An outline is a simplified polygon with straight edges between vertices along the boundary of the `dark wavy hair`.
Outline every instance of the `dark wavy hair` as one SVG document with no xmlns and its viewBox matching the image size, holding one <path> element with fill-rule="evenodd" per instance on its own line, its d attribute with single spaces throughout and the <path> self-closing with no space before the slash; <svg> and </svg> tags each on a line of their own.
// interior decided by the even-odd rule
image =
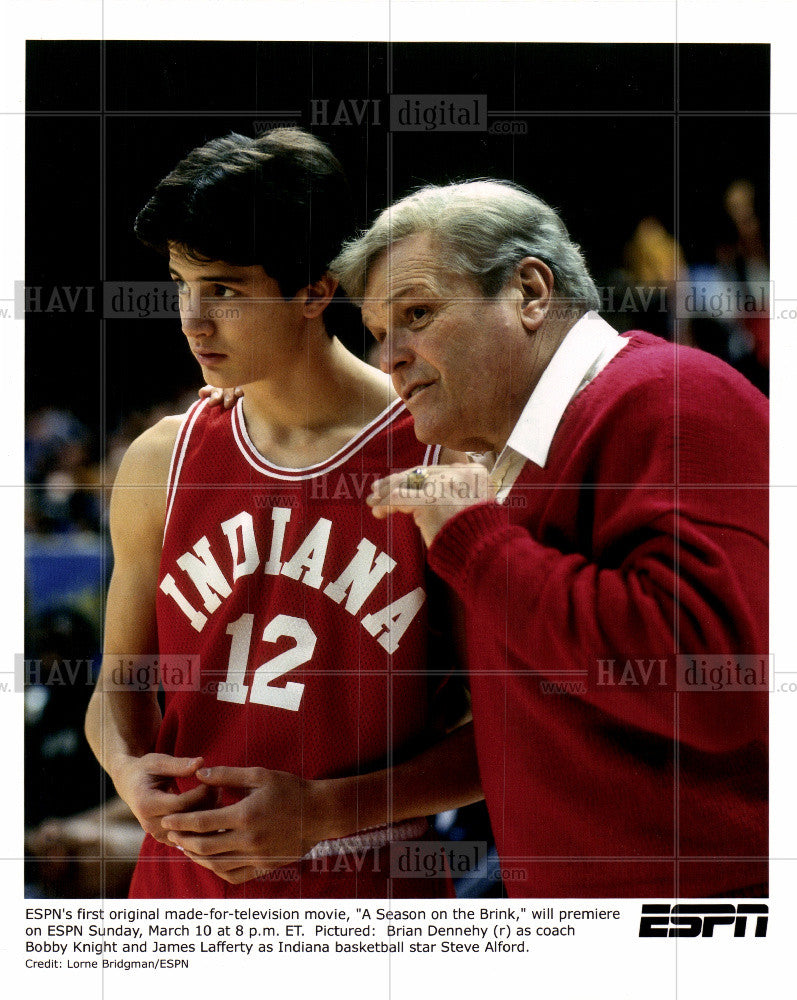
<svg viewBox="0 0 797 1000">
<path fill-rule="evenodd" d="M 143 243 L 168 256 L 170 243 L 179 246 L 183 253 L 198 260 L 218 260 L 241 266 L 261 265 L 287 299 L 322 276 L 352 229 L 351 193 L 340 163 L 325 143 L 297 128 L 279 128 L 252 139 L 234 132 L 193 149 L 157 186 L 153 195 L 135 219 L 135 233 Z"/>
</svg>

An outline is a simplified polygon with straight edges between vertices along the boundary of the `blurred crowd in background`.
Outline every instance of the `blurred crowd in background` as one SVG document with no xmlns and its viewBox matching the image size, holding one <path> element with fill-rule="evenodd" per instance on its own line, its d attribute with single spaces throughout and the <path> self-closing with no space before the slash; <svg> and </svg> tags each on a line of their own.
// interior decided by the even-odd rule
<svg viewBox="0 0 797 1000">
<path fill-rule="evenodd" d="M 197 395 L 177 386 L 172 398 L 150 408 L 132 412 L 101 441 L 72 413 L 64 409 L 41 409 L 28 415 L 25 438 L 26 508 L 26 644 L 25 655 L 27 894 L 60 897 L 124 896 L 142 835 L 128 809 L 115 797 L 83 738 L 83 716 L 99 666 L 104 595 L 112 564 L 108 532 L 108 506 L 111 486 L 125 449 L 139 434 L 166 414 L 184 412 Z M 641 329 L 718 354 L 767 394 L 769 383 L 769 321 L 761 308 L 748 314 L 699 307 L 680 309 L 685 288 L 748 288 L 757 301 L 768 280 L 766 236 L 752 183 L 741 178 L 719 193 L 714 259 L 689 261 L 677 240 L 656 217 L 643 218 L 627 237 L 623 258 L 601 272 L 592 261 L 594 278 L 604 293 L 604 317 L 619 330 Z M 440 835 L 461 839 L 490 841 L 485 811 L 478 806 L 439 818 Z M 491 875 L 490 866 L 497 864 L 493 854 L 479 878 L 470 878 L 457 889 L 463 895 L 501 895 L 500 881 Z"/>
</svg>

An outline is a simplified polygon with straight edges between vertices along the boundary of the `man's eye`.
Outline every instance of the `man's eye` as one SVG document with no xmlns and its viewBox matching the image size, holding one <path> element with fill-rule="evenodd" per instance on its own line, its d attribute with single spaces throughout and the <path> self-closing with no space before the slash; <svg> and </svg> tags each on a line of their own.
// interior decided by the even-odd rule
<svg viewBox="0 0 797 1000">
<path fill-rule="evenodd" d="M 178 295 L 187 295 L 189 291 L 187 284 L 183 281 L 178 279 L 174 279 Z"/>
<path fill-rule="evenodd" d="M 428 308 L 421 306 L 410 307 L 409 313 L 409 317 L 412 322 L 420 322 L 427 318 L 429 314 Z"/>
<path fill-rule="evenodd" d="M 227 286 L 217 284 L 213 286 L 213 291 L 214 297 L 221 298 L 228 298 L 233 297 L 237 294 L 235 290 Z"/>
</svg>

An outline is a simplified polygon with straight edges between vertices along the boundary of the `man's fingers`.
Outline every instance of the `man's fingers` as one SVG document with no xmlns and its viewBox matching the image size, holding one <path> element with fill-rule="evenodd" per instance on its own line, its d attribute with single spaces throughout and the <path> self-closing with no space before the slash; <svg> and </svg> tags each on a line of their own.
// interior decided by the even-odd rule
<svg viewBox="0 0 797 1000">
<path fill-rule="evenodd" d="M 164 817 L 174 815 L 182 815 L 180 810 L 186 808 L 196 809 L 202 801 L 183 800 L 178 793 L 156 790 L 150 790 L 141 796 L 137 804 L 137 809 L 141 824 L 150 832 L 157 831 L 159 838 L 163 832 L 162 821 Z"/>
<path fill-rule="evenodd" d="M 223 877 L 229 884 L 238 885 L 257 878 L 261 878 L 267 875 L 272 869 L 268 867 L 259 867 L 247 866 L 247 867 L 227 872 Z"/>
<path fill-rule="evenodd" d="M 169 846 L 177 846 L 185 856 L 199 865 L 213 871 L 217 874 L 222 874 L 234 870 L 239 870 L 244 867 L 252 867 L 252 860 L 239 854 L 230 853 L 218 856 L 208 856 L 194 852 L 175 844 Z"/>
<path fill-rule="evenodd" d="M 225 831 L 233 826 L 238 812 L 235 806 L 228 806 L 223 808 L 206 810 L 195 812 L 176 812 L 163 815 L 161 821 L 163 828 L 170 831 L 201 834 L 214 833 Z"/>
<path fill-rule="evenodd" d="M 422 477 L 415 485 L 411 481 L 414 470 L 405 470 L 375 481 L 372 486 L 372 492 L 366 499 L 376 515 L 380 507 L 395 512 L 409 513 L 432 504 L 444 506 L 462 506 L 463 502 L 489 499 L 493 495 L 487 470 L 479 464 L 459 464 L 424 468 Z"/>
<path fill-rule="evenodd" d="M 211 871 L 228 883 L 237 885 L 266 875 L 279 866 L 261 860 L 254 864 L 249 861 L 242 865 L 243 858 L 236 856 L 228 858 L 207 858 L 185 851 L 185 856 L 199 865 Z"/>
<path fill-rule="evenodd" d="M 386 519 L 391 515 L 396 513 L 405 514 L 413 514 L 423 506 L 419 504 L 407 507 L 406 502 L 401 503 L 388 501 L 378 507 L 375 507 L 372 512 L 374 517 L 378 519 Z"/>
<path fill-rule="evenodd" d="M 402 505 L 412 508 L 438 500 L 441 494 L 440 486 L 445 480 L 445 473 L 450 472 L 450 468 L 446 470 L 436 467 L 425 470 L 425 477 L 419 485 L 408 485 L 408 478 L 415 470 L 408 470 L 398 473 L 394 473 L 383 479 L 375 481 L 372 487 L 372 493 L 366 498 L 369 505 L 377 509 L 381 504 L 398 510 Z"/>
<path fill-rule="evenodd" d="M 168 802 L 169 808 L 169 814 L 177 812 L 185 812 L 194 809 L 202 803 L 209 803 L 214 800 L 212 791 L 205 786 L 201 784 L 183 793 L 166 793 L 169 797 Z"/>
<path fill-rule="evenodd" d="M 241 387 L 227 388 L 220 388 L 209 386 L 204 386 L 198 392 L 199 397 L 207 400 L 210 406 L 222 405 L 224 409 L 228 409 L 232 407 L 238 399 L 244 395 L 244 391 Z"/>
<path fill-rule="evenodd" d="M 192 774 L 203 762 L 203 757 L 183 758 L 177 758 L 165 754 L 151 753 L 140 759 L 149 773 L 157 775 L 183 777 Z"/>
<path fill-rule="evenodd" d="M 267 772 L 263 768 L 255 767 L 236 767 L 221 766 L 210 768 L 203 768 L 195 774 L 199 780 L 208 785 L 242 788 L 255 788 L 261 785 Z"/>
<path fill-rule="evenodd" d="M 171 831 L 168 836 L 169 842 L 185 852 L 203 857 L 212 857 L 220 855 L 228 855 L 235 851 L 238 841 L 238 835 L 231 832 L 227 832 L 214 834 L 198 835 L 187 834 Z"/>
<path fill-rule="evenodd" d="M 369 497 L 369 503 L 372 508 L 373 515 L 377 518 L 385 518 L 394 513 L 413 514 L 416 510 L 426 508 L 431 501 L 427 496 L 421 493 L 414 495 L 402 483 L 397 485 L 389 492 L 377 498 Z"/>
<path fill-rule="evenodd" d="M 404 472 L 392 474 L 382 479 L 376 480 L 372 485 L 372 492 L 366 499 L 370 505 L 375 506 L 387 499 L 398 486 L 402 483 L 406 483 L 407 474 L 412 470 L 405 470 Z"/>
</svg>

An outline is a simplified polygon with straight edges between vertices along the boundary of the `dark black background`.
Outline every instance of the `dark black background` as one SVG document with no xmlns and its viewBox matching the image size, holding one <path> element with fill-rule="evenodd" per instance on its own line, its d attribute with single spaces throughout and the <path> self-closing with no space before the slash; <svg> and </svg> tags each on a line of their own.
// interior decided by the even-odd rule
<svg viewBox="0 0 797 1000">
<path fill-rule="evenodd" d="M 250 135 L 273 111 L 297 112 L 289 118 L 328 141 L 343 163 L 357 193 L 358 223 L 365 226 L 378 210 L 419 183 L 488 175 L 515 179 L 560 209 L 598 282 L 620 264 L 623 246 L 642 217 L 656 215 L 681 243 L 690 264 L 712 259 L 722 216 L 722 192 L 737 176 L 752 179 L 762 206 L 768 203 L 769 141 L 769 48 L 762 45 L 497 44 L 39 41 L 28 43 L 27 200 L 26 283 L 45 286 L 97 286 L 101 280 L 142 281 L 165 278 L 164 262 L 135 242 L 132 221 L 159 179 L 192 147 L 233 129 Z M 28 409 L 54 405 L 70 408 L 91 428 L 98 442 L 129 412 L 201 384 L 199 372 L 185 348 L 176 320 L 102 320 L 99 301 L 95 313 L 32 313 L 26 324 Z M 528 112 L 526 136 L 484 133 L 389 133 L 389 94 L 486 94 L 488 112 Z M 380 124 L 312 125 L 311 100 L 382 100 Z"/>
</svg>

